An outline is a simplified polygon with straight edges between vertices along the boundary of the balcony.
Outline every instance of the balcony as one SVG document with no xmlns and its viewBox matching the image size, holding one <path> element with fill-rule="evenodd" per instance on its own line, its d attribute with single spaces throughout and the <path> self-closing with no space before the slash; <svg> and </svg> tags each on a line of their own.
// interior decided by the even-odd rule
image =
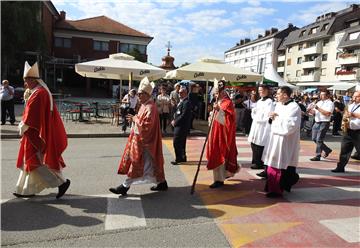
<svg viewBox="0 0 360 248">
<path fill-rule="evenodd" d="M 278 56 L 278 62 L 285 61 L 285 55 L 281 55 L 283 56 Z"/>
<path fill-rule="evenodd" d="M 317 42 L 315 46 L 310 47 L 306 48 L 303 49 L 303 54 L 306 55 L 314 54 L 318 54 L 322 53 L 322 44 L 321 42 Z"/>
<path fill-rule="evenodd" d="M 350 53 L 344 53 L 339 55 L 339 64 L 343 65 L 350 64 L 360 64 L 360 54 Z"/>
<path fill-rule="evenodd" d="M 284 68 L 286 67 L 283 66 L 281 67 L 277 67 L 277 72 L 282 72 L 283 73 L 284 72 Z"/>
<path fill-rule="evenodd" d="M 318 57 L 313 61 L 307 61 L 302 63 L 302 68 L 319 68 L 321 65 L 321 60 L 320 56 Z"/>
<path fill-rule="evenodd" d="M 308 82 L 319 81 L 320 79 L 320 72 L 314 72 L 313 74 L 303 75 L 299 78 L 299 81 L 302 82 Z"/>
<path fill-rule="evenodd" d="M 360 69 L 357 69 L 349 71 L 344 70 L 340 70 L 336 72 L 337 79 L 346 81 L 349 80 L 360 80 Z"/>
</svg>

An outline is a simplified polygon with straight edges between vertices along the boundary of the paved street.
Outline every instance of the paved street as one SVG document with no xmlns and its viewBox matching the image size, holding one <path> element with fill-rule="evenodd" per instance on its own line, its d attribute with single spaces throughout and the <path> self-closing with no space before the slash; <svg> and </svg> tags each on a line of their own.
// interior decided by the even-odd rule
<svg viewBox="0 0 360 248">
<path fill-rule="evenodd" d="M 116 246 L 159 247 L 266 247 L 270 246 L 291 247 L 358 247 L 360 234 L 359 227 L 359 162 L 352 160 L 347 168 L 349 172 L 341 174 L 332 174 L 329 170 L 335 166 L 339 150 L 339 138 L 328 138 L 334 151 L 326 160 L 319 162 L 307 161 L 313 154 L 314 144 L 309 141 L 301 141 L 300 162 L 299 170 L 301 179 L 291 193 L 285 195 L 284 199 L 267 199 L 263 192 L 264 181 L 254 176 L 257 171 L 249 170 L 250 148 L 244 136 L 236 138 L 239 152 L 238 160 L 243 166 L 241 172 L 226 182 L 226 186 L 221 189 L 211 190 L 207 187 L 212 181 L 212 173 L 202 168 L 194 196 L 189 195 L 190 187 L 205 137 L 190 137 L 187 148 L 189 163 L 179 166 L 170 165 L 173 155 L 172 140 L 167 137 L 163 140 L 167 179 L 170 187 L 167 192 L 151 192 L 148 185 L 132 186 L 127 197 L 118 197 L 109 193 L 107 188 L 119 184 L 123 177 L 116 174 L 119 157 L 126 143 L 126 138 L 85 138 L 69 139 L 69 146 L 64 156 L 65 160 L 68 165 L 64 173 L 72 182 L 68 194 L 59 200 L 55 200 L 56 188 L 43 191 L 40 196 L 29 199 L 14 199 L 12 192 L 19 173 L 15 166 L 18 143 L 17 139 L 2 140 L 2 191 L 1 218 L 2 246 L 30 247 L 112 247 Z"/>
</svg>

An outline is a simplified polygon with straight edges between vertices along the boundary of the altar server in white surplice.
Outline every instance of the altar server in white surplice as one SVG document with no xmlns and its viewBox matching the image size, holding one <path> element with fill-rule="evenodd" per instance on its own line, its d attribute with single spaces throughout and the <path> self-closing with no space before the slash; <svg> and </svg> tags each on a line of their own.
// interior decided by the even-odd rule
<svg viewBox="0 0 360 248">
<path fill-rule="evenodd" d="M 299 177 L 296 172 L 296 168 L 298 164 L 300 145 L 300 133 L 301 111 L 297 103 L 290 98 L 292 91 L 289 87 L 283 86 L 278 89 L 276 96 L 277 100 L 274 112 L 270 113 L 271 130 L 269 140 L 263 155 L 264 164 L 268 165 L 267 172 L 267 180 L 265 188 L 267 192 L 267 197 L 274 197 L 282 195 L 283 190 L 290 191 L 291 187 L 298 181 Z"/>
<path fill-rule="evenodd" d="M 260 85 L 258 91 L 261 99 L 257 101 L 256 106 L 252 109 L 252 113 L 251 113 L 253 121 L 251 127 L 250 133 L 248 139 L 249 142 L 251 142 L 252 156 L 252 164 L 251 169 L 264 169 L 264 164 L 262 160 L 262 156 L 264 148 L 268 141 L 270 132 L 269 115 L 274 109 L 274 104 L 273 100 L 269 97 L 270 93 L 269 87 L 265 85 Z"/>
</svg>

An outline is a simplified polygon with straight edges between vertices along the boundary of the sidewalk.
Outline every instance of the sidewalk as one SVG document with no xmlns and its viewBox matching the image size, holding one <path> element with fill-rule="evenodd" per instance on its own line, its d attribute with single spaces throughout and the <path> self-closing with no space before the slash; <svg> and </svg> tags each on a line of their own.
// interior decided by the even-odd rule
<svg viewBox="0 0 360 248">
<path fill-rule="evenodd" d="M 111 118 L 107 117 L 101 118 L 91 118 L 90 121 L 84 122 L 77 122 L 69 120 L 63 120 L 66 131 L 69 138 L 79 138 L 102 137 L 127 137 L 131 128 L 128 128 L 126 133 L 122 133 L 122 126 L 112 125 L 111 122 Z M 11 125 L 7 122 L 6 124 L 1 126 L 1 139 L 15 139 L 20 138 L 18 131 L 17 126 L 21 118 L 24 107 L 22 104 L 15 104 L 15 112 L 16 120 L 15 125 Z M 194 120 L 194 128 L 190 132 L 190 136 L 201 136 L 206 135 L 207 131 L 207 122 L 202 120 Z M 73 98 L 70 100 L 77 101 L 92 101 L 95 99 L 88 98 Z M 168 127 L 168 133 L 162 136 L 173 137 L 173 132 Z M 96 100 L 100 102 L 105 99 L 96 99 Z M 112 99 L 106 99 L 108 101 Z"/>
</svg>

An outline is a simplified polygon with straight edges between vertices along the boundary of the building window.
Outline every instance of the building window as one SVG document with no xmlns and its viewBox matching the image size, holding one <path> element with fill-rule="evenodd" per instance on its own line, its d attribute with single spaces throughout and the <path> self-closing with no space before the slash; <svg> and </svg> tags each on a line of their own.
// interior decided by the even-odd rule
<svg viewBox="0 0 360 248">
<path fill-rule="evenodd" d="M 337 60 L 341 52 L 337 52 L 336 54 L 336 58 Z"/>
<path fill-rule="evenodd" d="M 142 54 L 146 54 L 146 47 L 145 45 L 131 44 L 125 43 L 121 43 L 119 48 L 119 52 L 124 53 L 129 53 L 135 50 L 136 49 Z M 230 52 L 229 57 L 233 57 L 235 54 L 236 53 L 231 53 Z"/>
<path fill-rule="evenodd" d="M 299 77 L 301 76 L 301 70 L 297 70 L 296 72 L 296 76 Z"/>
<path fill-rule="evenodd" d="M 321 76 L 326 76 L 326 68 L 321 68 Z"/>
<path fill-rule="evenodd" d="M 340 69 L 340 67 L 335 67 L 335 70 L 334 75 L 337 75 L 337 71 L 341 70 Z"/>
<path fill-rule="evenodd" d="M 291 45 L 289 48 L 288 46 L 288 53 L 291 53 L 292 49 Z"/>
<path fill-rule="evenodd" d="M 102 41 L 98 41 L 94 40 L 93 45 L 93 49 L 97 51 L 108 51 L 109 49 L 109 42 Z"/>
<path fill-rule="evenodd" d="M 354 32 L 349 34 L 349 36 L 348 40 L 355 40 L 359 37 L 360 33 L 360 31 L 356 32 Z"/>
<path fill-rule="evenodd" d="M 271 41 L 270 43 L 269 41 L 267 44 L 266 42 L 266 47 L 271 47 L 272 45 Z"/>
<path fill-rule="evenodd" d="M 328 54 L 322 54 L 322 61 L 327 61 Z"/>
<path fill-rule="evenodd" d="M 71 40 L 72 39 L 68 38 L 55 37 L 55 47 L 71 48 Z"/>
<path fill-rule="evenodd" d="M 329 26 L 329 23 L 327 23 L 323 25 L 321 31 L 322 31 L 326 30 Z"/>
<path fill-rule="evenodd" d="M 301 30 L 299 37 L 305 36 L 304 35 L 306 31 L 307 30 L 303 30 L 302 32 Z"/>
<path fill-rule="evenodd" d="M 291 65 L 291 58 L 288 58 L 287 60 L 287 64 L 288 66 Z"/>
<path fill-rule="evenodd" d="M 249 52 L 249 48 L 247 48 L 245 52 L 248 53 Z"/>
<path fill-rule="evenodd" d="M 319 27 L 318 26 L 316 27 L 311 28 L 309 34 L 313 34 L 317 33 Z"/>
<path fill-rule="evenodd" d="M 327 46 L 328 42 L 329 44 L 329 39 L 325 39 L 324 41 L 323 39 L 323 46 Z"/>
<path fill-rule="evenodd" d="M 297 60 L 297 64 L 301 64 L 302 62 L 302 57 L 298 57 Z"/>
<path fill-rule="evenodd" d="M 252 47 L 252 51 L 255 51 L 256 49 L 256 47 Z"/>
<path fill-rule="evenodd" d="M 298 47 L 298 49 L 299 51 L 303 49 L 303 44 L 299 44 Z"/>
</svg>

